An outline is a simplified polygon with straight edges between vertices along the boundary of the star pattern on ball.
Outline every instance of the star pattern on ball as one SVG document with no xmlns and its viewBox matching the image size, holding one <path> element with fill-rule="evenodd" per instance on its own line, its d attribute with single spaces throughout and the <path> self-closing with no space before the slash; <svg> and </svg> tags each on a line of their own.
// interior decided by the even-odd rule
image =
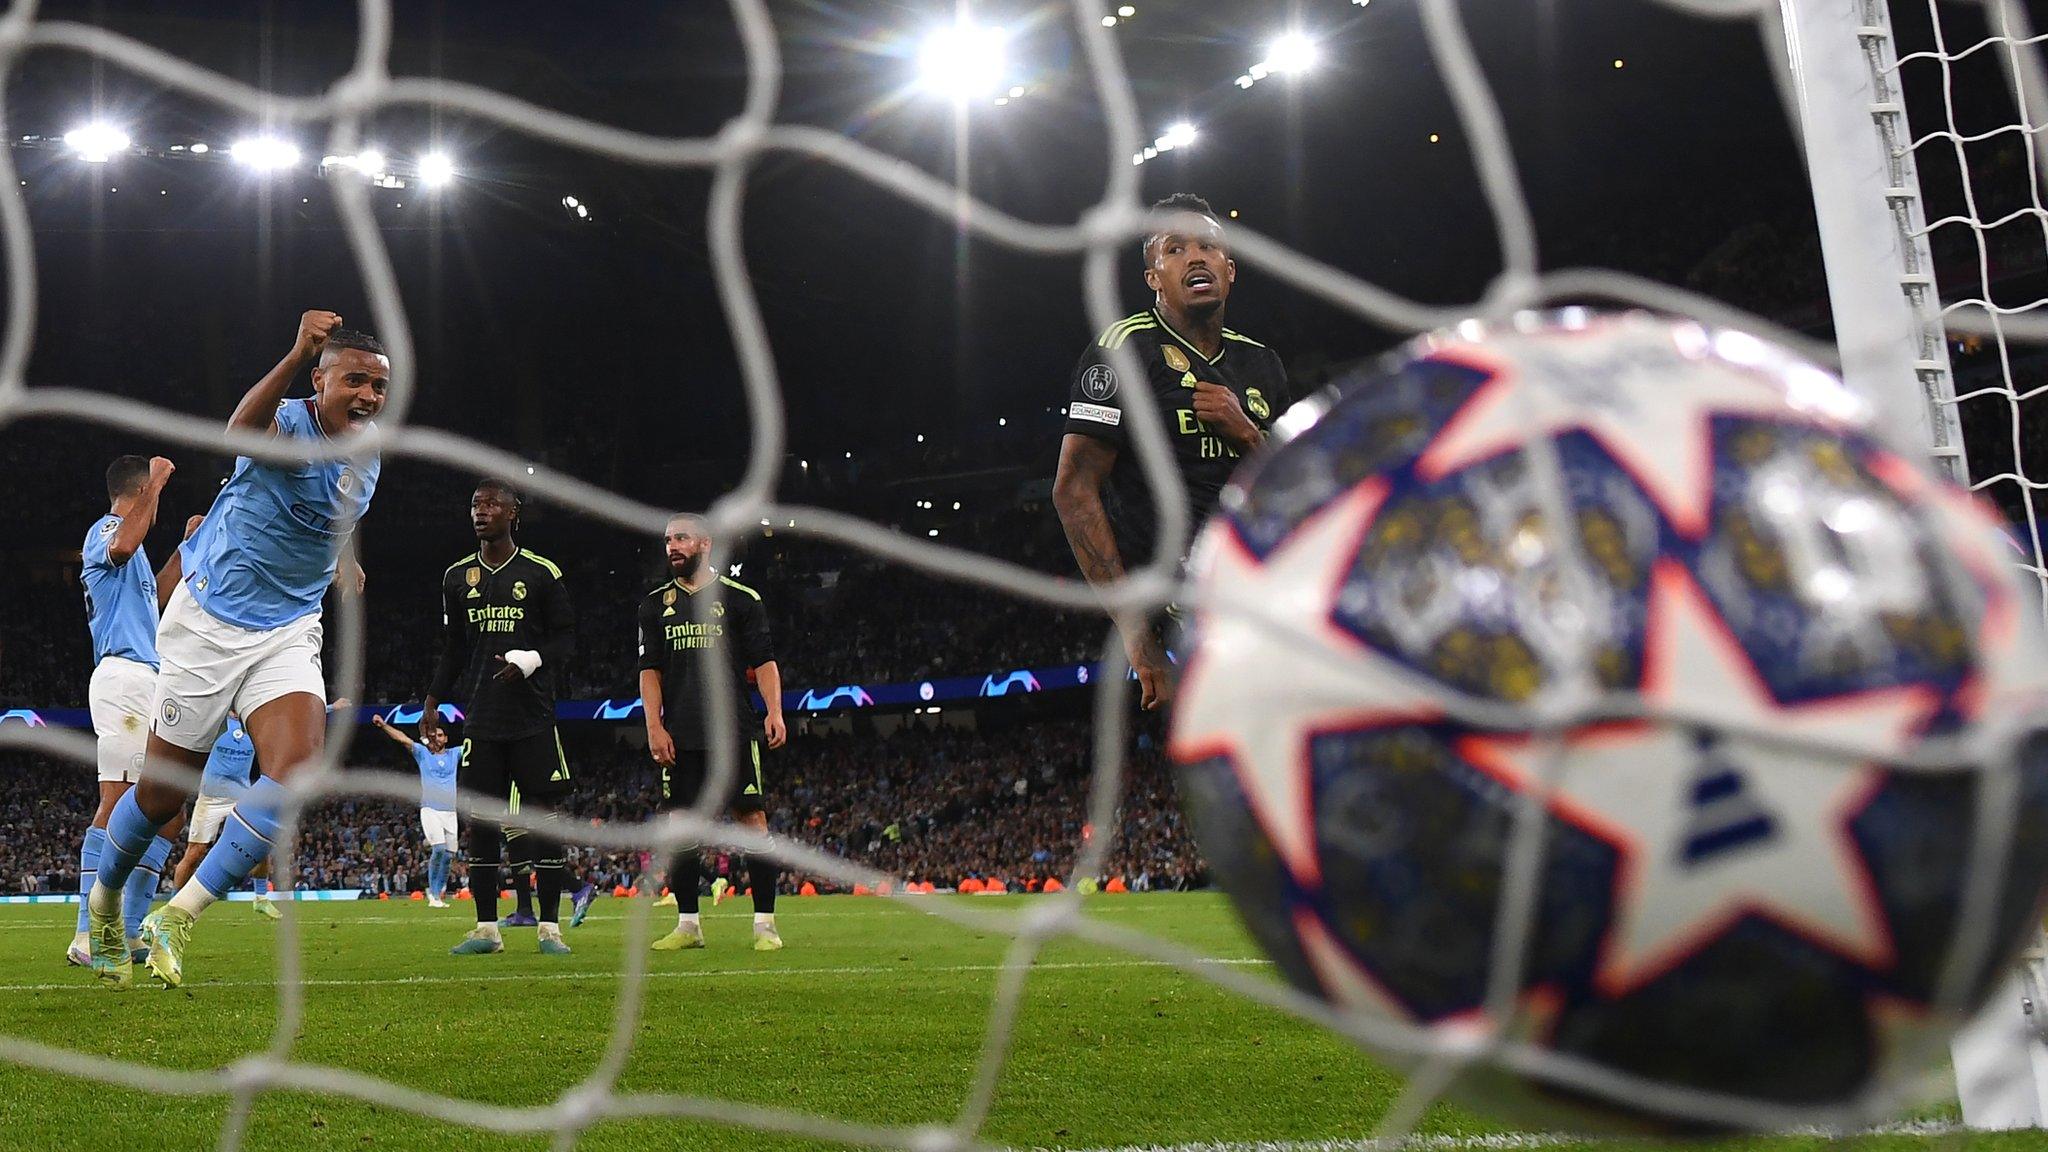
<svg viewBox="0 0 2048 1152">
<path fill-rule="evenodd" d="M 1257 818 L 1287 868 L 1301 884 L 1320 883 L 1312 793 L 1310 742 L 1320 733 L 1440 714 L 1437 698 L 1391 662 L 1331 621 L 1361 540 L 1388 493 L 1385 481 L 1374 480 L 1356 486 L 1303 522 L 1262 560 L 1251 554 L 1226 520 L 1207 530 L 1201 552 L 1205 590 L 1226 598 L 1224 605 L 1204 604 L 1195 616 L 1201 641 L 1177 695 L 1169 753 L 1182 764 L 1222 755 L 1230 761 Z M 1314 621 L 1315 639 L 1333 659 L 1303 653 L 1300 639 L 1229 607 L 1229 601 L 1249 606 L 1276 621 Z"/>
<path fill-rule="evenodd" d="M 1635 480 L 1676 529 L 1693 540 L 1705 535 L 1712 496 L 1712 416 L 1735 414 L 1806 423 L 1812 419 L 1790 404 L 1782 390 L 1764 377 L 1712 358 L 1696 359 L 1685 374 L 1674 379 L 1670 338 L 1659 335 L 1644 337 L 1610 327 L 1615 339 L 1550 340 L 1517 348 L 1514 364 L 1495 360 L 1475 348 L 1452 345 L 1431 358 L 1488 372 L 1491 376 L 1460 407 L 1417 462 L 1418 474 L 1431 482 L 1534 440 L 1576 430 L 1589 434 Z M 1660 340 L 1662 347 L 1645 351 L 1643 339 Z"/>
<path fill-rule="evenodd" d="M 1603 992 L 1617 997 L 1644 985 L 1699 951 L 1744 917 L 1758 916 L 1877 971 L 1889 968 L 1895 955 L 1885 916 L 1849 824 L 1883 782 L 1866 758 L 1903 750 L 1937 701 L 1921 687 L 1882 689 L 1787 706 L 1775 700 L 1698 585 L 1677 563 L 1665 560 L 1653 575 L 1643 694 L 1652 707 L 1684 703 L 1704 715 L 1701 728 L 1655 720 L 1591 725 L 1565 737 L 1551 810 L 1620 850 L 1611 923 L 1601 946 L 1595 977 Z M 1459 741 L 1466 760 L 1521 791 L 1536 787 L 1555 748 L 1534 740 L 1471 735 Z"/>
</svg>

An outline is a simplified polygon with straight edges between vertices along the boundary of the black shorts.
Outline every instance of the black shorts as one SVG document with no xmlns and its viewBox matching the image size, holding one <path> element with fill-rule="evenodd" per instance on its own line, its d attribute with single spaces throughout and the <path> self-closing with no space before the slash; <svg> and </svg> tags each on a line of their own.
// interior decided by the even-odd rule
<svg viewBox="0 0 2048 1152">
<path fill-rule="evenodd" d="M 662 766 L 662 804 L 666 809 L 687 809 L 698 800 L 710 776 L 709 751 L 704 749 L 689 749 L 677 747 L 674 764 Z M 734 775 L 728 808 L 739 815 L 765 811 L 765 789 L 761 765 L 761 747 L 758 741 L 748 740 L 742 747 Z"/>
<path fill-rule="evenodd" d="M 478 792 L 506 802 L 516 814 L 520 800 L 550 802 L 569 792 L 572 777 L 557 731 L 551 729 L 511 740 L 465 739 L 461 746 L 462 756 L 458 771 L 458 786 L 464 790 Z"/>
</svg>

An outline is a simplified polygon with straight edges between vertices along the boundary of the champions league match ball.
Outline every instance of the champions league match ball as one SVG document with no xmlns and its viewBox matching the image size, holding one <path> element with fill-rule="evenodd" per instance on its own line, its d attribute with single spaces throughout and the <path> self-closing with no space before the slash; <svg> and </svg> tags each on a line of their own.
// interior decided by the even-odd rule
<svg viewBox="0 0 2048 1152">
<path fill-rule="evenodd" d="M 1275 443 L 1237 475 L 1195 549 L 1196 610 L 1168 743 L 1199 844 L 1250 930 L 1292 985 L 1327 1002 L 1397 1066 L 1449 1049 L 1466 1056 L 1451 1097 L 1507 1118 L 1565 1128 L 1667 1131 L 1873 1121 L 1872 1109 L 1914 1087 L 2039 923 L 2048 858 L 2048 756 L 2036 590 L 2024 586 L 1996 514 L 1877 440 L 1867 407 L 1824 370 L 1742 332 L 1650 317 L 1569 312 L 1424 337 L 1388 366 L 1350 376 L 1288 413 Z M 1542 821 L 1526 916 L 1504 911 L 1520 811 Z M 1526 925 L 1510 976 L 1488 994 L 1505 924 Z"/>
</svg>

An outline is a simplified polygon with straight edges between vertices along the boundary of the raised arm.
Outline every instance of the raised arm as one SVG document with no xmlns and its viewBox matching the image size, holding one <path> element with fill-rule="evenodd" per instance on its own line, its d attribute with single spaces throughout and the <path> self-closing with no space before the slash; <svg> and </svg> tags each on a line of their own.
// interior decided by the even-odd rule
<svg viewBox="0 0 2048 1152">
<path fill-rule="evenodd" d="M 341 316 L 323 310 L 308 310 L 302 316 L 292 350 L 246 392 L 229 419 L 229 428 L 265 432 L 275 428 L 275 414 L 279 403 L 297 375 L 316 363 L 328 334 L 341 325 Z"/>
<path fill-rule="evenodd" d="M 140 548 L 156 517 L 161 492 L 176 468 L 167 458 L 153 457 L 149 462 L 149 472 L 133 504 L 108 544 L 109 563 L 116 568 L 125 565 Z"/>
<path fill-rule="evenodd" d="M 380 715 L 373 715 L 372 722 L 374 727 L 410 752 L 415 745 L 415 741 L 396 728 L 391 725 Z"/>
</svg>

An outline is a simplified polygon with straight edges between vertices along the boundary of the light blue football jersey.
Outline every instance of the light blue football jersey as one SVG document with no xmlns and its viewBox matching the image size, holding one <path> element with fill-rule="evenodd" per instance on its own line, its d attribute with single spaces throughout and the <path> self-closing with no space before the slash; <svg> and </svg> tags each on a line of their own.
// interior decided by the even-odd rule
<svg viewBox="0 0 2048 1152">
<path fill-rule="evenodd" d="M 255 752 L 253 744 L 239 718 L 229 717 L 226 730 L 215 740 L 203 770 L 202 790 L 211 796 L 238 797 L 252 781 Z"/>
<path fill-rule="evenodd" d="M 156 580 L 146 549 L 138 547 L 125 564 L 114 565 L 108 549 L 123 519 L 110 514 L 97 521 L 89 531 L 82 546 L 82 584 L 95 666 L 108 656 L 122 657 L 156 668 L 160 665 L 155 640 L 159 617 Z"/>
<path fill-rule="evenodd" d="M 444 811 L 456 811 L 457 770 L 461 755 L 459 748 L 448 748 L 437 754 L 430 752 L 424 743 L 415 742 L 410 751 L 419 768 L 422 785 L 422 807 Z"/>
<path fill-rule="evenodd" d="M 335 573 L 341 545 L 369 507 L 380 474 L 380 460 L 374 456 L 364 461 L 334 460 L 273 463 L 242 457 L 199 529 L 182 547 L 186 584 L 198 604 L 217 620 L 248 630 L 268 631 L 317 612 Z M 282 401 L 275 421 L 279 438 L 327 440 L 308 397 Z"/>
</svg>

